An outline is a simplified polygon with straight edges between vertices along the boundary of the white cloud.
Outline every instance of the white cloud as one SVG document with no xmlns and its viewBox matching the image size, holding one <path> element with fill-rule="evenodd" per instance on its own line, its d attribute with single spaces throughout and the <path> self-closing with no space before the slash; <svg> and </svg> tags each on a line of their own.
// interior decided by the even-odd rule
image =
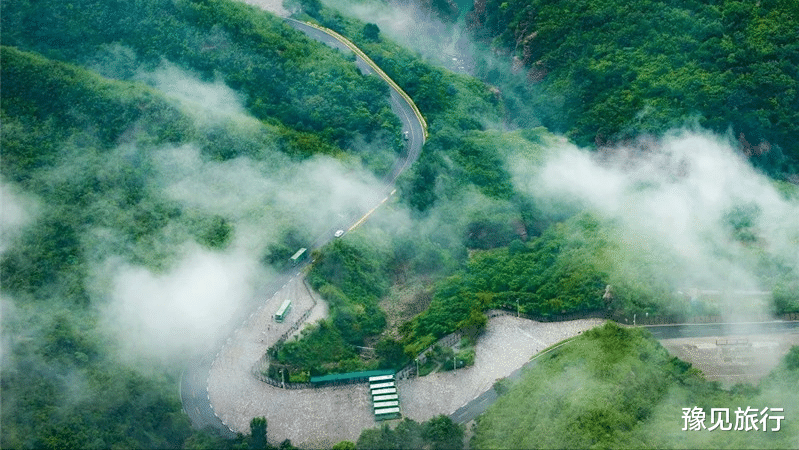
<svg viewBox="0 0 799 450">
<path fill-rule="evenodd" d="M 753 273 L 751 252 L 733 239 L 725 218 L 736 207 L 753 206 L 760 212 L 754 216 L 753 228 L 761 249 L 799 268 L 799 253 L 796 243 L 799 238 L 799 205 L 782 197 L 768 178 L 754 170 L 732 147 L 728 141 L 717 136 L 692 132 L 675 132 L 656 142 L 642 142 L 640 147 L 618 148 L 605 153 L 590 152 L 567 146 L 551 154 L 549 161 L 535 172 L 515 166 L 511 167 L 517 186 L 544 201 L 574 202 L 620 224 L 628 243 L 643 242 L 667 250 L 681 265 L 677 268 L 662 268 L 682 284 L 674 289 L 692 286 L 707 289 L 762 289 Z"/>
<path fill-rule="evenodd" d="M 4 182 L 0 179 L 0 254 L 4 253 L 10 244 L 11 240 L 18 236 L 22 229 L 32 221 L 36 214 L 37 203 L 27 196 L 23 196 L 13 185 Z"/>
<path fill-rule="evenodd" d="M 218 331 L 232 316 L 238 307 L 253 297 L 256 278 L 259 272 L 256 260 L 237 253 L 225 254 L 214 253 L 192 246 L 177 266 L 165 274 L 154 273 L 144 268 L 125 265 L 114 268 L 113 287 L 110 304 L 105 308 L 104 315 L 107 326 L 119 339 L 125 349 L 139 355 L 154 356 L 166 359 L 179 356 L 184 352 L 207 349 L 218 336 Z"/>
</svg>

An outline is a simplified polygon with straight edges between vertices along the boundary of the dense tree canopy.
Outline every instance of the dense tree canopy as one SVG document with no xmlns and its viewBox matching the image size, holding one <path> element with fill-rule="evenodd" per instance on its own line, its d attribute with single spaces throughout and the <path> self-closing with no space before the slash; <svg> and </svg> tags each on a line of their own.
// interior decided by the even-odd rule
<svg viewBox="0 0 799 450">
<path fill-rule="evenodd" d="M 245 441 L 226 441 L 213 432 L 192 430 L 176 392 L 180 370 L 149 362 L 134 367 L 119 358 L 120 346 L 105 333 L 100 312 L 110 303 L 101 265 L 109 258 L 159 273 L 168 270 L 179 256 L 178 247 L 192 241 L 209 251 L 224 251 L 238 233 L 231 216 L 206 212 L 170 198 L 164 190 L 156 158 L 166 148 L 197 148 L 200 161 L 220 163 L 238 158 L 261 162 L 278 172 L 292 161 L 323 153 L 346 159 L 344 151 L 356 152 L 354 142 L 372 142 L 390 161 L 400 144 L 399 122 L 389 108 L 386 84 L 373 77 L 362 76 L 349 57 L 309 40 L 274 17 L 239 3 L 223 1 L 142 1 L 17 2 L 3 6 L 3 39 L 2 166 L 4 197 L 8 186 L 36 206 L 32 221 L 2 247 L 4 353 L 9 350 L 2 377 L 2 448 L 220 448 L 250 445 Z M 147 84 L 149 74 L 176 65 L 184 77 L 227 86 L 257 119 L 223 116 L 209 123 L 197 119 L 197 112 Z M 287 246 L 296 244 L 290 232 L 285 230 Z M 357 156 L 370 165 L 369 156 Z"/>
<path fill-rule="evenodd" d="M 293 151 L 305 156 L 319 152 L 314 148 L 304 148 L 296 132 L 319 132 L 314 138 L 328 145 L 346 146 L 359 134 L 368 140 L 379 139 L 392 143 L 399 129 L 399 121 L 391 111 L 387 100 L 388 88 L 379 78 L 362 76 L 343 56 L 295 31 L 278 18 L 241 3 L 219 0 L 176 1 L 150 0 L 131 2 L 85 0 L 68 4 L 61 2 L 18 2 L 8 5 L 2 19 L 4 44 L 59 59 L 93 67 L 105 75 L 116 77 L 133 76 L 139 68 L 150 68 L 166 60 L 197 72 L 209 80 L 220 77 L 246 99 L 246 107 L 259 119 L 281 124 L 291 129 L 284 131 Z"/>
<path fill-rule="evenodd" d="M 799 6 L 792 0 L 692 2 L 662 0 L 622 1 L 584 0 L 567 4 L 551 0 L 489 0 L 471 14 L 471 20 L 476 36 L 519 58 L 530 71 L 530 81 L 543 80 L 525 96 L 543 116 L 544 124 L 554 130 L 563 131 L 582 145 L 601 145 L 629 138 L 639 133 L 660 133 L 669 128 L 696 121 L 703 126 L 722 133 L 730 128 L 753 163 L 778 176 L 795 176 L 799 170 L 799 149 L 795 141 L 799 116 Z"/>
</svg>

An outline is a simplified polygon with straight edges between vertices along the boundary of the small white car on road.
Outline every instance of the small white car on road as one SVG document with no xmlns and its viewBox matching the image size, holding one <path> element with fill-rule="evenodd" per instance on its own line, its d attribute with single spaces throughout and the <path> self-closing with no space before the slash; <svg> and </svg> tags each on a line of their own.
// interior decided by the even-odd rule
<svg viewBox="0 0 799 450">
<path fill-rule="evenodd" d="M 333 235 L 337 238 L 341 237 L 344 233 L 344 230 L 340 230 L 342 229 L 338 230 Z"/>
</svg>

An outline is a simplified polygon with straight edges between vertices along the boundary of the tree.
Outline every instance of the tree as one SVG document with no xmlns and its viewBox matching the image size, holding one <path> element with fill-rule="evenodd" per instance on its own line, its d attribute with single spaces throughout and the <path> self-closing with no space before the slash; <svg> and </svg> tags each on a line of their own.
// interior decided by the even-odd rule
<svg viewBox="0 0 799 450">
<path fill-rule="evenodd" d="M 230 241 L 234 227 L 223 217 L 215 214 L 210 220 L 207 220 L 206 228 L 199 238 L 200 243 L 212 249 L 224 249 Z"/>
<path fill-rule="evenodd" d="M 395 368 L 401 366 L 406 360 L 402 345 L 399 342 L 387 337 L 380 340 L 375 347 L 375 351 L 381 362 L 380 363 L 381 368 Z"/>
<path fill-rule="evenodd" d="M 451 420 L 448 416 L 440 415 L 431 419 L 424 424 L 423 435 L 424 439 L 430 444 L 433 450 L 456 449 L 462 449 L 464 433 L 462 428 Z"/>
<path fill-rule="evenodd" d="M 378 26 L 372 23 L 367 23 L 363 28 L 363 34 L 364 38 L 368 41 L 375 42 L 379 42 L 379 35 L 380 31 Z"/>
<path fill-rule="evenodd" d="M 250 426 L 251 432 L 251 448 L 261 450 L 266 448 L 267 440 L 267 421 L 265 417 L 256 417 L 251 420 Z"/>
<path fill-rule="evenodd" d="M 332 447 L 332 450 L 356 450 L 356 444 L 350 441 L 340 441 Z"/>
<path fill-rule="evenodd" d="M 382 427 L 378 428 L 363 430 L 356 444 L 357 449 L 393 449 L 397 447 L 393 430 L 385 422 Z"/>
</svg>

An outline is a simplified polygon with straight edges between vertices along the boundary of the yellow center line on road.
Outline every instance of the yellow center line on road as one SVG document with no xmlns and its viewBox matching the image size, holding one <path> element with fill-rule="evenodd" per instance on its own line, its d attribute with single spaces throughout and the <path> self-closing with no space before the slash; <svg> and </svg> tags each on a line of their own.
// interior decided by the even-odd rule
<svg viewBox="0 0 799 450">
<path fill-rule="evenodd" d="M 334 38 L 349 48 L 365 62 L 382 78 L 403 97 L 414 112 L 418 119 L 422 127 L 424 137 L 427 138 L 427 123 L 416 105 L 407 93 L 401 88 L 370 58 L 358 47 L 349 40 L 340 34 L 328 28 L 309 22 L 299 22 L 325 33 Z"/>
<path fill-rule="evenodd" d="M 360 225 L 376 210 L 383 204 L 393 195 L 397 192 L 395 188 L 394 190 L 378 204 L 373 208 L 369 211 L 361 218 L 346 231 L 351 231 Z"/>
</svg>

